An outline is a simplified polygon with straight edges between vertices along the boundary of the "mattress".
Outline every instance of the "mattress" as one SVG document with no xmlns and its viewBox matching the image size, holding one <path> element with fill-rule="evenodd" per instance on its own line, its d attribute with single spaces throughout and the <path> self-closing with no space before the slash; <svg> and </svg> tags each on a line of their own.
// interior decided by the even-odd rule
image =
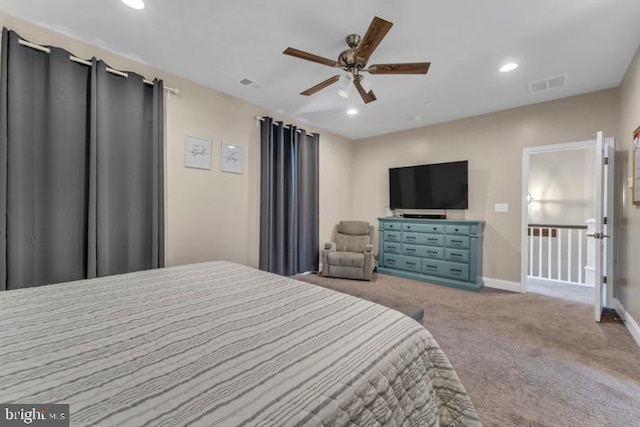
<svg viewBox="0 0 640 427">
<path fill-rule="evenodd" d="M 228 262 L 214 262 L 175 267 L 0 293 L 0 403 L 69 403 L 71 426 L 476 426 L 481 424 L 471 401 L 445 354 L 428 331 L 409 317 L 379 305 L 331 290 Z"/>
</svg>

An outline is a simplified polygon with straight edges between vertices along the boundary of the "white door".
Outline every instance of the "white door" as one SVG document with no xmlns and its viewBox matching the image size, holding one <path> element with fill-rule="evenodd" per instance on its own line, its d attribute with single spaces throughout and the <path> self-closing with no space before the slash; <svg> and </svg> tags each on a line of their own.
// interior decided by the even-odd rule
<svg viewBox="0 0 640 427">
<path fill-rule="evenodd" d="M 611 306 L 611 289 L 613 281 L 613 231 L 614 219 L 613 210 L 614 158 L 615 149 L 613 138 L 604 138 L 602 132 L 598 132 L 596 142 L 596 181 L 595 196 L 596 201 L 595 224 L 595 232 L 588 237 L 595 239 L 595 321 L 600 323 L 603 306 Z"/>
</svg>

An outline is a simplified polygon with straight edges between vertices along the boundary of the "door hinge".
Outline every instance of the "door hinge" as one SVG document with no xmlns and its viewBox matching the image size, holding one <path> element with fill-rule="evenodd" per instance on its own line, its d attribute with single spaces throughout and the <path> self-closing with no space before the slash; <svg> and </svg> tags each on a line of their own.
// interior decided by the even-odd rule
<svg viewBox="0 0 640 427">
<path fill-rule="evenodd" d="M 607 282 L 607 276 L 603 276 L 603 283 L 606 284 Z"/>
<path fill-rule="evenodd" d="M 606 226 L 607 224 L 607 217 L 604 217 L 603 222 Z"/>
<path fill-rule="evenodd" d="M 608 165 L 608 157 L 605 157 L 604 160 L 604 165 Z"/>
</svg>

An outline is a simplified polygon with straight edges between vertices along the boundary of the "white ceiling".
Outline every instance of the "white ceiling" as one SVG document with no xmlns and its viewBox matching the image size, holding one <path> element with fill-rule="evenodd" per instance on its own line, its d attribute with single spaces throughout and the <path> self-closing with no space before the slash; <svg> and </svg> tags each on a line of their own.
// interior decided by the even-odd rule
<svg viewBox="0 0 640 427">
<path fill-rule="evenodd" d="M 128 8 L 118 0 L 0 0 L 0 11 L 37 23 L 250 102 L 353 139 L 357 139 L 618 86 L 640 41 L 640 0 L 323 0 L 272 0 L 210 1 L 145 0 L 148 7 L 140 11 Z M 338 96 L 334 85 L 310 97 L 299 96 L 301 91 L 335 74 L 335 69 L 283 55 L 281 51 L 290 46 L 334 60 L 345 47 L 344 37 L 351 33 L 364 34 L 374 15 L 393 22 L 394 26 L 371 57 L 370 63 L 429 61 L 433 64 L 427 75 L 376 75 L 370 77 L 378 100 L 365 106 L 355 92 L 348 101 Z M 530 94 L 528 82 L 568 74 L 568 86 L 541 93 Z M 521 66 L 511 74 L 498 73 L 498 67 L 508 61 L 518 62 Z M 259 89 L 242 86 L 237 82 L 246 77 L 262 84 Z M 361 113 L 347 117 L 345 110 L 355 105 Z"/>
</svg>

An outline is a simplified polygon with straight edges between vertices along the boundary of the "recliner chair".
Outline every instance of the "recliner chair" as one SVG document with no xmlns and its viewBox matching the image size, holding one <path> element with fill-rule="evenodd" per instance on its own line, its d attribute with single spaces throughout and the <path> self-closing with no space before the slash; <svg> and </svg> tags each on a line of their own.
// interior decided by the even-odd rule
<svg viewBox="0 0 640 427">
<path fill-rule="evenodd" d="M 374 227 L 366 222 L 358 221 L 341 221 L 336 227 L 334 232 L 333 241 L 325 244 L 322 254 L 322 272 L 323 276 L 365 280 L 371 280 L 373 270 L 375 266 L 375 261 L 373 251 Z"/>
</svg>

